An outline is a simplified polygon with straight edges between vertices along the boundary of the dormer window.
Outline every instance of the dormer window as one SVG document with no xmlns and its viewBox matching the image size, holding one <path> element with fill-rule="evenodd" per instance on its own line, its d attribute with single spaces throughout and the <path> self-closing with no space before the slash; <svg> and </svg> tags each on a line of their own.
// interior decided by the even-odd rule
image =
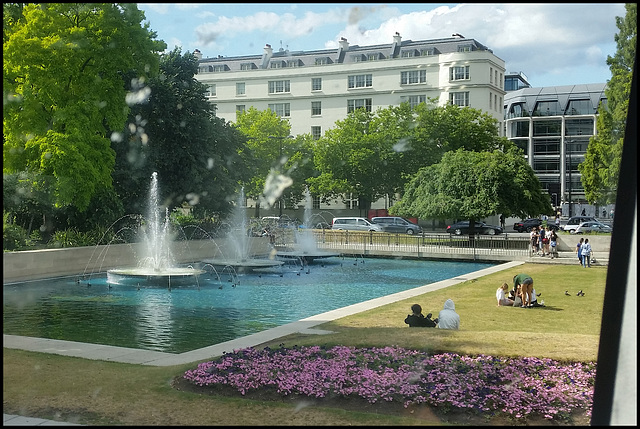
<svg viewBox="0 0 640 429">
<path fill-rule="evenodd" d="M 380 53 L 369 53 L 371 54 L 367 54 L 367 60 L 370 61 L 376 61 L 381 59 L 382 57 Z"/>
<path fill-rule="evenodd" d="M 416 50 L 415 49 L 412 49 L 408 50 L 403 50 L 401 53 L 401 57 L 404 58 L 410 58 L 415 56 L 416 52 Z"/>
<path fill-rule="evenodd" d="M 353 62 L 362 62 L 364 60 L 364 56 L 361 54 L 355 54 L 357 55 L 352 55 L 351 58 Z"/>
<path fill-rule="evenodd" d="M 286 66 L 286 64 L 285 62 L 281 60 L 276 60 L 278 61 L 272 61 L 270 64 L 270 68 L 275 69 L 277 69 L 282 68 Z"/>
<path fill-rule="evenodd" d="M 256 68 L 255 64 L 253 63 L 242 63 L 241 66 L 241 70 L 251 70 Z"/>
<path fill-rule="evenodd" d="M 420 50 L 421 56 L 431 56 L 436 55 L 436 49 L 432 47 L 433 48 L 428 48 Z"/>
<path fill-rule="evenodd" d="M 286 61 L 286 66 L 289 67 L 298 67 L 302 64 L 301 63 L 300 59 L 292 59 L 294 60 L 290 60 Z"/>
<path fill-rule="evenodd" d="M 317 57 L 319 58 L 315 58 L 315 60 L 314 64 L 317 65 L 322 65 L 331 64 L 332 62 L 330 58 L 328 57 Z"/>
<path fill-rule="evenodd" d="M 474 49 L 472 49 L 472 45 L 466 44 L 468 45 L 459 45 L 458 48 L 458 52 L 470 52 Z"/>
</svg>

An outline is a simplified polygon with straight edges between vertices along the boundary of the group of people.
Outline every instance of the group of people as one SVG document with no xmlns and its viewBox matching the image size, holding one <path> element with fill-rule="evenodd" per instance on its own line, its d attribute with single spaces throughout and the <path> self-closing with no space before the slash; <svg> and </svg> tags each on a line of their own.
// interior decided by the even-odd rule
<svg viewBox="0 0 640 429">
<path fill-rule="evenodd" d="M 549 227 L 540 226 L 540 229 L 533 227 L 530 233 L 530 238 L 532 253 L 541 256 L 547 256 L 552 259 L 558 257 L 557 248 L 557 243 L 558 237 L 556 231 Z"/>
<path fill-rule="evenodd" d="M 588 238 L 580 238 L 580 239 L 576 246 L 575 253 L 577 253 L 578 259 L 580 264 L 584 267 L 591 267 L 591 260 L 592 248 Z"/>
<path fill-rule="evenodd" d="M 522 273 L 513 277 L 513 289 L 509 292 L 509 296 L 507 296 L 507 292 L 509 289 L 509 285 L 505 282 L 496 291 L 497 306 L 511 306 L 525 308 L 543 307 L 545 302 L 538 303 L 537 298 L 541 294 L 536 292 L 535 288 L 533 286 L 534 282 L 531 276 L 527 274 Z"/>
<path fill-rule="evenodd" d="M 447 299 L 444 304 L 443 308 L 436 319 L 431 318 L 432 314 L 430 313 L 425 316 L 422 313 L 422 307 L 418 304 L 412 304 L 411 309 L 412 313 L 405 318 L 405 323 L 412 327 L 436 327 L 440 329 L 447 329 L 458 330 L 460 326 L 460 317 L 455 310 L 455 305 L 452 299 Z"/>
</svg>

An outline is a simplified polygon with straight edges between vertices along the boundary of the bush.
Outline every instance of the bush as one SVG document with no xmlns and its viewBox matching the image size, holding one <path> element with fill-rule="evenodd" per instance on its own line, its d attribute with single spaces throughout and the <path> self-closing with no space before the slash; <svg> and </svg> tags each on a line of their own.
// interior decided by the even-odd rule
<svg viewBox="0 0 640 429">
<path fill-rule="evenodd" d="M 13 223 L 10 213 L 4 211 L 3 216 L 3 250 L 8 251 L 19 250 L 25 247 L 27 243 L 27 233 L 25 229 L 20 226 Z"/>
</svg>

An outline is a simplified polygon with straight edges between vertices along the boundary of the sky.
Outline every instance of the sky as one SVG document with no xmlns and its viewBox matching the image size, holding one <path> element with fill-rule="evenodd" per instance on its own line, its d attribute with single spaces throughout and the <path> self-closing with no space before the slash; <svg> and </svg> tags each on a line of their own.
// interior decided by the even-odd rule
<svg viewBox="0 0 640 429">
<path fill-rule="evenodd" d="M 455 33 L 477 40 L 505 62 L 507 72 L 523 72 L 533 87 L 604 83 L 612 77 L 605 58 L 615 55 L 616 16 L 625 17 L 624 3 L 523 3 L 440 4 L 430 3 L 208 3 L 197 4 L 177 3 L 138 3 L 138 8 L 143 11 L 150 29 L 157 33 L 157 38 L 165 41 L 169 51 L 178 45 L 184 54 L 198 49 L 205 58 L 225 56 L 262 55 L 264 46 L 269 43 L 274 50 L 285 49 L 296 51 L 324 49 L 336 49 L 342 36 L 352 45 L 391 44 L 397 31 L 404 40 L 424 40 L 450 37 Z"/>
</svg>

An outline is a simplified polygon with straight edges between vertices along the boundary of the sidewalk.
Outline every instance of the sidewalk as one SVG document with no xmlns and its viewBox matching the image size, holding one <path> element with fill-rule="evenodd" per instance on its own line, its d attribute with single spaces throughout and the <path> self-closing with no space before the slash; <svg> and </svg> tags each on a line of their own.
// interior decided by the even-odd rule
<svg viewBox="0 0 640 429">
<path fill-rule="evenodd" d="M 3 426 L 82 426 L 82 425 L 74 423 L 58 421 L 43 419 L 39 418 L 18 416 L 18 415 L 3 414 Z"/>
</svg>

